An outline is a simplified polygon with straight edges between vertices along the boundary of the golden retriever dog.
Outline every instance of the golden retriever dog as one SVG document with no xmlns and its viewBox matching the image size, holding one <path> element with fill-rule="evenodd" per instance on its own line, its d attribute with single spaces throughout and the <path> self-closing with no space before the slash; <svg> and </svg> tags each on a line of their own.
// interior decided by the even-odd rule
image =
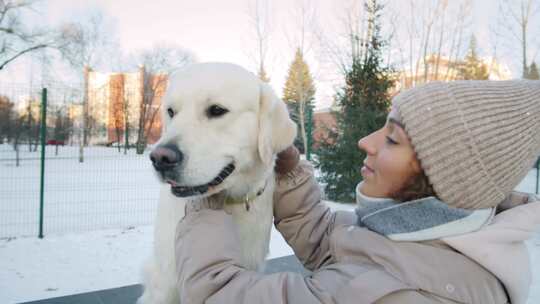
<svg viewBox="0 0 540 304">
<path fill-rule="evenodd" d="M 268 251 L 273 214 L 274 164 L 276 154 L 292 144 L 296 134 L 296 126 L 290 118 L 285 104 L 278 98 L 269 85 L 258 79 L 255 75 L 236 65 L 225 63 L 203 63 L 192 65 L 172 75 L 162 102 L 162 111 L 164 126 L 163 134 L 151 153 L 151 159 L 156 172 L 163 184 L 155 224 L 153 256 L 144 267 L 143 276 L 144 292 L 137 302 L 141 304 L 179 303 L 176 282 L 174 251 L 174 240 L 176 225 L 183 216 L 186 202 L 201 200 L 213 195 L 226 195 L 227 199 L 223 209 L 232 214 L 237 225 L 241 240 L 244 267 L 260 271 Z"/>
</svg>

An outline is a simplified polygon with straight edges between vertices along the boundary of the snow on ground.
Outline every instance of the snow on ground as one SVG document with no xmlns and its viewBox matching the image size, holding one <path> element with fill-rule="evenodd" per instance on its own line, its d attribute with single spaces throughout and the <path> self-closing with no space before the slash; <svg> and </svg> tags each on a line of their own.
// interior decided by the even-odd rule
<svg viewBox="0 0 540 304">
<path fill-rule="evenodd" d="M 3 303 L 17 303 L 118 287 L 141 283 L 140 270 L 143 263 L 150 255 L 152 249 L 153 229 L 151 225 L 125 229 L 113 229 L 48 236 L 43 239 L 32 237 L 8 238 L 0 239 L 0 298 Z M 274 227 L 271 233 L 270 251 L 268 257 L 270 259 L 293 254 L 292 250 Z M 354 205 L 326 202 L 334 210 L 352 210 Z M 540 232 L 535 239 L 530 242 L 529 246 L 540 246 Z"/>
<path fill-rule="evenodd" d="M 46 236 L 43 240 L 33 237 L 9 238 L 0 239 L 0 297 L 2 303 L 16 303 L 117 287 L 141 283 L 140 270 L 143 263 L 150 255 L 152 247 L 153 226 L 142 226 L 128 229 L 114 229 Z M 293 254 L 294 253 L 274 227 L 271 236 L 269 259 Z M 337 205 L 341 209 L 347 209 L 352 210 L 353 206 L 333 203 L 332 207 Z"/>
<path fill-rule="evenodd" d="M 45 239 L 37 239 L 39 207 L 39 153 L 28 152 L 25 146 L 21 147 L 21 167 L 15 167 L 15 158 L 10 146 L 0 144 L 0 298 L 3 303 L 15 303 L 135 284 L 140 282 L 140 269 L 143 262 L 150 254 L 152 243 L 152 223 L 157 205 L 157 199 L 160 186 L 154 176 L 147 155 L 135 155 L 132 149 L 127 156 L 113 148 L 95 147 L 85 149 L 85 163 L 78 163 L 77 147 L 61 147 L 59 155 L 54 156 L 54 148 L 47 147 L 45 207 Z M 269 259 L 292 254 L 291 249 L 276 230 L 272 230 Z M 535 192 L 536 170 L 532 170 L 516 189 L 525 192 Z M 328 202 L 332 209 L 351 210 L 354 206 Z"/>
<path fill-rule="evenodd" d="M 145 225 L 151 224 L 155 216 L 160 184 L 156 178 L 147 154 L 137 156 L 132 148 L 126 156 L 113 147 L 93 147 L 84 149 L 85 162 L 79 163 L 78 147 L 59 147 L 59 156 L 54 155 L 54 147 L 47 145 L 45 171 L 44 234 L 51 234 Z M 10 145 L 0 145 L 0 237 L 25 236 L 37 236 L 39 227 L 40 167 L 39 152 L 29 152 L 26 145 L 20 146 L 21 156 L 20 167 L 15 167 L 15 153 Z"/>
<path fill-rule="evenodd" d="M 133 284 L 140 282 L 139 272 L 144 259 L 150 254 L 152 242 L 152 226 L 143 226 L 127 230 L 123 229 L 105 230 L 60 235 L 46 236 L 43 240 L 35 237 L 26 237 L 0 240 L 0 298 L 3 303 L 16 303 L 111 288 Z"/>
</svg>

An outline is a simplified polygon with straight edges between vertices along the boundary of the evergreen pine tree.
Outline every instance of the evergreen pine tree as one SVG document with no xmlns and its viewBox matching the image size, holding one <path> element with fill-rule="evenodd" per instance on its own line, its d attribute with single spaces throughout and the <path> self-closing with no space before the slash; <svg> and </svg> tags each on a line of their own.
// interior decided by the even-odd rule
<svg viewBox="0 0 540 304">
<path fill-rule="evenodd" d="M 486 64 L 480 60 L 477 54 L 477 48 L 476 39 L 474 35 L 473 35 L 470 42 L 469 49 L 468 53 L 464 61 L 460 64 L 459 73 L 462 79 L 467 80 L 488 80 L 489 76 L 488 68 Z"/>
<path fill-rule="evenodd" d="M 316 152 L 318 157 L 317 166 L 321 171 L 321 181 L 325 185 L 325 191 L 329 199 L 345 202 L 353 202 L 355 197 L 355 187 L 361 180 L 360 169 L 366 156 L 365 152 L 358 150 L 357 141 L 384 126 L 390 105 L 389 89 L 394 85 L 393 81 L 390 77 L 391 69 L 383 65 L 381 49 L 385 43 L 380 36 L 380 15 L 383 7 L 375 0 L 371 0 L 365 5 L 370 17 L 367 25 L 372 29 L 371 36 L 366 44 L 365 56 L 353 57 L 352 66 L 346 70 L 344 87 L 338 91 L 336 97 L 339 110 L 334 113 L 337 121 L 337 131 L 328 130 L 328 137 L 320 145 Z"/>
<path fill-rule="evenodd" d="M 530 66 L 528 70 L 528 74 L 526 78 L 528 79 L 535 80 L 540 80 L 540 75 L 537 66 L 535 62 L 533 62 Z"/>
<path fill-rule="evenodd" d="M 296 123 L 298 127 L 298 134 L 295 140 L 295 146 L 299 149 L 301 153 L 306 153 L 310 142 L 309 138 L 311 137 L 308 126 L 312 122 L 308 120 L 312 115 L 314 106 L 313 105 L 315 92 L 315 88 L 308 64 L 304 61 L 302 51 L 297 48 L 294 60 L 290 65 L 287 78 L 283 92 L 283 99 L 287 104 L 292 118 Z"/>
</svg>

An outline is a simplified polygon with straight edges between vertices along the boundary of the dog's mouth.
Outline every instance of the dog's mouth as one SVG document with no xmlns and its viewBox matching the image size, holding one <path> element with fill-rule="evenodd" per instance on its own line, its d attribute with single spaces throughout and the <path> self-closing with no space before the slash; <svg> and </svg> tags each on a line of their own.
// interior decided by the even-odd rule
<svg viewBox="0 0 540 304">
<path fill-rule="evenodd" d="M 175 181 L 168 179 L 164 181 L 171 185 L 171 190 L 172 194 L 178 197 L 188 197 L 193 196 L 202 195 L 209 191 L 210 189 L 219 185 L 236 169 L 234 163 L 230 163 L 230 164 L 223 168 L 219 174 L 210 182 L 202 185 L 192 186 L 184 186 L 178 185 Z"/>
</svg>

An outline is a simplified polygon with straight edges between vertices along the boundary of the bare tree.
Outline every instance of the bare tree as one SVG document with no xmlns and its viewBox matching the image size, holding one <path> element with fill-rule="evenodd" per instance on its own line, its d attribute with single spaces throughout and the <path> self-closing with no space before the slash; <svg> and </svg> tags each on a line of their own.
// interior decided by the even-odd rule
<svg viewBox="0 0 540 304">
<path fill-rule="evenodd" d="M 288 37 L 289 44 L 293 45 L 296 51 L 295 58 L 291 64 L 288 77 L 285 86 L 283 99 L 287 102 L 291 102 L 295 103 L 293 110 L 296 117 L 292 117 L 297 121 L 300 128 L 299 136 L 301 137 L 303 147 L 302 151 L 307 154 L 309 153 L 311 140 L 308 140 L 307 124 L 313 124 L 308 119 L 313 109 L 313 101 L 315 93 L 315 89 L 310 71 L 308 65 L 305 61 L 305 55 L 312 47 L 313 40 L 309 37 L 314 26 L 316 15 L 316 11 L 312 0 L 301 0 L 292 11 L 291 20 L 295 20 L 294 29 L 285 32 L 285 36 Z"/>
<path fill-rule="evenodd" d="M 23 118 L 21 117 L 17 114 L 15 114 L 14 123 L 13 122 L 14 128 L 12 133 L 13 139 L 13 147 L 16 154 L 16 167 L 20 167 L 20 149 L 19 151 L 21 139 L 23 131 Z"/>
<path fill-rule="evenodd" d="M 340 70 L 341 74 L 345 74 L 347 70 L 351 65 L 353 61 L 364 56 L 368 32 L 365 6 L 366 0 L 358 1 L 353 1 L 346 2 L 340 15 L 336 17 L 340 24 L 340 29 L 324 29 L 317 25 L 314 26 L 314 35 L 316 38 L 319 46 L 320 60 L 330 60 L 331 65 L 335 66 Z"/>
<path fill-rule="evenodd" d="M 14 124 L 15 118 L 14 103 L 10 101 L 9 97 L 0 94 L 0 144 L 3 144 L 5 139 L 9 142 L 13 135 Z"/>
<path fill-rule="evenodd" d="M 21 12 L 26 10 L 28 11 L 32 10 L 32 6 L 35 1 L 13 0 L 0 0 L 0 71 L 9 64 L 18 58 L 26 54 L 54 45 L 54 37 L 50 31 L 42 27 L 39 29 L 30 29 L 25 26 L 22 20 Z"/>
<path fill-rule="evenodd" d="M 89 15 L 88 19 L 73 23 L 67 23 L 61 26 L 60 36 L 62 44 L 59 46 L 59 50 L 72 67 L 80 71 L 86 66 L 94 66 L 102 62 L 103 57 L 113 44 L 112 37 L 115 33 L 111 33 L 112 29 L 107 27 L 103 14 L 99 11 Z"/>
<path fill-rule="evenodd" d="M 63 105 L 57 105 L 51 109 L 54 114 L 54 123 L 53 136 L 55 143 L 55 155 L 58 155 L 59 145 L 64 145 L 69 138 L 72 126 L 71 121 L 67 113 L 67 109 L 65 104 Z"/>
<path fill-rule="evenodd" d="M 313 26 L 313 35 L 317 43 L 317 55 L 319 63 L 328 64 L 334 67 L 332 70 L 340 71 L 334 75 L 341 80 L 343 75 L 345 75 L 354 61 L 365 59 L 367 55 L 367 50 L 374 31 L 371 21 L 376 17 L 371 9 L 374 5 L 387 7 L 388 3 L 383 4 L 365 0 L 350 0 L 339 3 L 344 3 L 342 8 L 335 18 L 339 24 L 337 28 L 327 27 L 323 28 L 315 23 Z M 381 23 L 386 26 L 380 30 L 386 41 L 394 35 L 396 26 L 395 22 L 396 18 L 387 17 L 388 21 Z M 387 55 L 389 62 L 391 53 L 389 51 Z M 332 71 L 325 71 L 324 74 L 327 74 Z M 385 19 L 386 13 L 385 16 L 377 16 Z M 391 15 L 391 11 L 386 14 Z"/>
<path fill-rule="evenodd" d="M 452 42 L 447 51 L 449 62 L 443 80 L 447 81 L 456 76 L 457 70 L 455 65 L 461 57 L 466 45 L 465 40 L 469 36 L 466 30 L 470 24 L 470 20 L 471 2 L 465 1 L 460 3 L 450 28 L 450 35 L 452 38 Z"/>
<path fill-rule="evenodd" d="M 124 130 L 124 153 L 126 156 L 128 149 L 129 151 L 130 144 L 129 142 L 131 126 L 131 117 L 132 119 L 131 110 L 131 103 L 132 99 L 131 94 L 129 91 L 124 93 L 123 98 Z"/>
<path fill-rule="evenodd" d="M 40 116 L 39 118 L 39 103 L 30 95 L 27 100 L 27 104 L 24 111 L 20 117 L 21 121 L 20 127 L 22 132 L 22 135 L 28 144 L 28 152 L 37 151 L 37 146 L 39 142 Z"/>
<path fill-rule="evenodd" d="M 250 0 L 248 7 L 248 15 L 254 33 L 255 47 L 253 52 L 248 55 L 254 61 L 259 78 L 266 82 L 270 81 L 265 65 L 268 53 L 268 47 L 271 30 L 270 18 L 271 18 L 269 6 L 269 0 Z"/>
<path fill-rule="evenodd" d="M 457 75 L 457 69 L 453 63 L 461 60 L 465 52 L 471 29 L 471 1 L 463 0 L 452 1 L 444 0 L 388 0 L 384 5 L 388 12 L 381 16 L 384 20 L 380 32 L 388 44 L 382 50 L 386 62 L 394 68 L 401 87 L 409 87 L 421 83 L 434 80 L 447 80 L 454 79 Z M 332 33 L 317 32 L 317 36 L 322 49 L 323 60 L 330 58 L 343 72 L 355 58 L 363 58 L 365 54 L 365 46 L 369 39 L 373 29 L 369 27 L 369 20 L 374 16 L 369 16 L 365 7 L 370 1 L 351 1 L 345 7 L 346 13 L 339 19 L 346 30 L 342 31 L 331 29 Z"/>
<path fill-rule="evenodd" d="M 190 51 L 185 48 L 163 44 L 157 44 L 151 49 L 141 51 L 134 55 L 136 61 L 139 65 L 139 70 L 141 82 L 141 87 L 142 101 L 139 106 L 139 111 L 136 148 L 138 154 L 142 154 L 147 146 L 148 139 L 154 129 L 159 116 L 161 104 L 161 98 L 165 91 L 167 84 L 169 75 L 176 70 L 192 63 L 196 61 L 195 55 Z"/>
<path fill-rule="evenodd" d="M 110 79 L 110 99 L 112 103 L 112 126 L 114 129 L 114 137 L 112 141 L 117 143 L 118 152 L 121 152 L 120 142 L 124 132 L 125 125 L 123 120 L 125 115 L 123 114 L 124 110 L 124 78 L 122 74 L 118 75 L 112 75 Z M 107 129 L 107 134 L 109 131 Z"/>
<path fill-rule="evenodd" d="M 519 1 L 501 1 L 500 4 L 502 8 L 500 11 L 502 14 L 502 22 L 500 23 L 503 27 L 504 34 L 509 40 L 508 48 L 514 50 L 516 43 L 520 46 L 522 73 L 522 77 L 527 77 L 528 73 L 529 61 L 534 61 L 540 49 L 540 40 L 532 34 L 531 30 L 537 29 L 540 25 L 538 21 L 540 17 L 540 0 L 521 0 Z M 528 58 L 531 54 L 533 55 Z"/>
<path fill-rule="evenodd" d="M 284 35 L 288 42 L 290 48 L 295 52 L 299 49 L 303 55 L 311 51 L 316 41 L 314 38 L 317 27 L 316 18 L 317 20 L 317 11 L 314 0 L 301 0 L 292 5 L 288 19 L 292 20 L 290 28 L 284 28 Z"/>
<path fill-rule="evenodd" d="M 446 81 L 454 78 L 458 74 L 454 63 L 458 62 L 463 54 L 465 42 L 470 36 L 466 33 L 471 20 L 471 5 L 469 1 L 462 0 L 451 2 L 447 0 L 431 0 L 415 1 L 411 0 L 407 3 L 395 1 L 392 3 L 396 6 L 390 8 L 396 11 L 407 9 L 410 14 L 400 14 L 398 19 L 394 17 L 399 14 L 394 14 L 390 23 L 393 29 L 395 45 L 399 53 L 398 59 L 393 61 L 394 65 L 399 69 L 402 87 L 408 87 L 434 80 L 442 80 Z"/>
<path fill-rule="evenodd" d="M 61 45 L 59 47 L 61 54 L 78 73 L 83 72 L 82 77 L 84 89 L 82 121 L 82 130 L 79 153 L 79 161 L 83 163 L 84 159 L 83 146 L 88 145 L 92 125 L 89 121 L 88 88 L 88 73 L 90 68 L 100 63 L 106 53 L 114 43 L 112 41 L 114 34 L 110 28 L 107 28 L 104 17 L 100 12 L 96 12 L 87 19 L 76 23 L 69 23 L 65 24 L 61 27 L 60 36 Z"/>
</svg>

